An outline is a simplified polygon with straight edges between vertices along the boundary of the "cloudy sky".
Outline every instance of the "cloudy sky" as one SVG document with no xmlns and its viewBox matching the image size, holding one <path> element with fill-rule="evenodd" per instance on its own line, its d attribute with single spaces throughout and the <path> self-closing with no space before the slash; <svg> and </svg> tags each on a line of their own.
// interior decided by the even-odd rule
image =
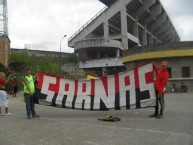
<svg viewBox="0 0 193 145">
<path fill-rule="evenodd" d="M 11 42 L 11 48 L 21 48 L 28 47 L 29 49 L 40 50 L 56 51 L 60 51 L 60 41 L 63 36 L 66 35 L 68 36 L 62 40 L 62 52 L 73 52 L 73 48 L 68 48 L 67 43 L 68 38 L 74 33 L 90 19 L 101 10 L 105 6 L 97 0 L 7 0 L 8 4 L 9 35 Z M 177 31 L 180 36 L 181 40 L 193 40 L 193 0 L 159 0 L 161 1 L 171 20 Z"/>
</svg>

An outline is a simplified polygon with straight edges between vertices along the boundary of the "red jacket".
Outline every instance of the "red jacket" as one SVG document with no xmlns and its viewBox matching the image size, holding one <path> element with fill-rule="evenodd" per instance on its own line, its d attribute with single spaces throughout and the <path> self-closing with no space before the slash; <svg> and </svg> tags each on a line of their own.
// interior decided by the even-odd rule
<svg viewBox="0 0 193 145">
<path fill-rule="evenodd" d="M 17 80 L 13 80 L 12 83 L 13 87 L 19 86 L 18 85 L 18 84 Z"/>
<path fill-rule="evenodd" d="M 6 83 L 1 77 L 0 80 L 0 89 L 4 88 Z"/>
<path fill-rule="evenodd" d="M 163 93 L 164 91 L 164 87 L 166 86 L 169 76 L 169 74 L 167 70 L 163 70 L 162 68 L 157 68 L 157 67 L 155 64 L 153 67 L 154 71 L 156 71 L 156 74 L 155 87 L 158 92 L 159 95 Z"/>
</svg>

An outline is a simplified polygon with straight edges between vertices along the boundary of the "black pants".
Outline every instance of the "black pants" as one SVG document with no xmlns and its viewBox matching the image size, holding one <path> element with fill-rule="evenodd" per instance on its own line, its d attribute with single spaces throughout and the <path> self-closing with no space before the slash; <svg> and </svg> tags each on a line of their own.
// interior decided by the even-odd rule
<svg viewBox="0 0 193 145">
<path fill-rule="evenodd" d="M 18 89 L 18 87 L 16 86 L 13 87 L 13 92 L 16 93 L 17 93 Z"/>
<path fill-rule="evenodd" d="M 165 103 L 164 98 L 164 93 L 163 93 L 160 95 L 158 95 L 158 91 L 156 89 L 156 102 L 155 111 L 155 115 L 159 115 L 163 115 Z M 161 108 L 160 109 L 160 114 L 159 113 L 159 103 Z"/>
</svg>

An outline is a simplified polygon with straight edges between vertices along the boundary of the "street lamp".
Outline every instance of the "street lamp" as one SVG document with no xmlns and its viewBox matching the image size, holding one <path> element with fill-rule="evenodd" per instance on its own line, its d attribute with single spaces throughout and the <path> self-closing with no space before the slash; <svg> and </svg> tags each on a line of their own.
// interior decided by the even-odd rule
<svg viewBox="0 0 193 145">
<path fill-rule="evenodd" d="M 68 35 L 64 35 L 61 39 L 60 44 L 60 75 L 62 71 L 61 68 L 61 46 L 62 40 Z"/>
</svg>

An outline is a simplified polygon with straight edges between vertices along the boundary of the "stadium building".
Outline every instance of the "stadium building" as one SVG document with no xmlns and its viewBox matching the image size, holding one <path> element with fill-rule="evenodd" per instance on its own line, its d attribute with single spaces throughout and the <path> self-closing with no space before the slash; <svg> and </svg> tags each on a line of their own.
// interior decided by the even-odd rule
<svg viewBox="0 0 193 145">
<path fill-rule="evenodd" d="M 107 70 L 112 74 L 123 70 L 132 68 L 146 63 L 153 62 L 160 64 L 162 60 L 167 60 L 169 63 L 170 80 L 167 87 L 169 90 L 174 83 L 179 89 L 182 82 L 193 89 L 193 68 L 191 62 L 193 59 L 193 42 L 180 42 L 180 38 L 164 8 L 159 0 L 98 0 L 106 6 L 104 8 L 69 38 L 68 45 L 73 48 L 78 57 L 80 69 L 100 71 Z"/>
<path fill-rule="evenodd" d="M 79 60 L 79 68 L 87 69 L 91 69 L 101 71 L 105 69 L 109 70 L 109 72 L 116 71 L 120 71 L 125 69 L 125 66 L 120 59 L 124 51 L 133 49 L 137 46 L 142 46 L 151 45 L 159 43 L 179 41 L 180 39 L 169 18 L 162 5 L 159 0 L 101 0 L 99 1 L 106 5 L 104 9 L 103 9 L 89 21 L 73 35 L 69 38 L 68 43 L 69 46 L 74 48 Z"/>
</svg>

